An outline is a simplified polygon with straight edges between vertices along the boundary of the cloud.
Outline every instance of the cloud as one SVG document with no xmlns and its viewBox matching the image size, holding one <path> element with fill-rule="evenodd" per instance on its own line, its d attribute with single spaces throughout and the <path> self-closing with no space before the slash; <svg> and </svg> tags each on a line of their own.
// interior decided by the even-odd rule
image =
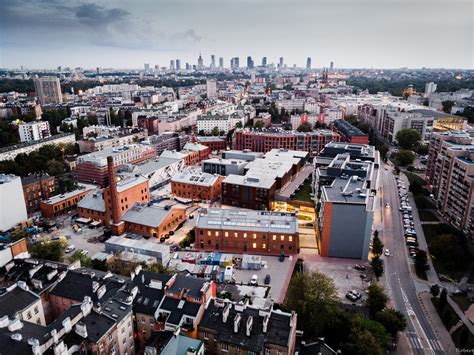
<svg viewBox="0 0 474 355">
<path fill-rule="evenodd" d="M 88 3 L 78 6 L 75 10 L 75 15 L 80 23 L 87 25 L 96 27 L 105 26 L 109 24 L 123 21 L 126 17 L 130 15 L 128 11 L 118 8 L 113 8 L 107 9 L 101 6 L 99 6 L 93 3 Z"/>
</svg>

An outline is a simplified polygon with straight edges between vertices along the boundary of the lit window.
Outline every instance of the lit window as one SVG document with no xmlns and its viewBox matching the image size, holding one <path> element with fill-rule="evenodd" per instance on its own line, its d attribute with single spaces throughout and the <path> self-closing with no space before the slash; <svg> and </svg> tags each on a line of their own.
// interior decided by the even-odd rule
<svg viewBox="0 0 474 355">
<path fill-rule="evenodd" d="M 293 240 L 293 237 L 291 236 L 288 237 L 290 242 L 294 241 Z"/>
<path fill-rule="evenodd" d="M 219 232 L 217 230 L 215 233 L 216 238 L 217 237 L 219 236 Z"/>
<path fill-rule="evenodd" d="M 257 234 L 255 232 L 253 235 L 253 239 L 256 239 L 257 238 Z"/>
<path fill-rule="evenodd" d="M 280 237 L 282 242 L 283 240 L 284 242 L 284 235 L 282 235 Z"/>
<path fill-rule="evenodd" d="M 273 235 L 273 240 L 275 241 L 277 236 L 275 235 Z"/>
<path fill-rule="evenodd" d="M 207 234 L 209 236 L 211 236 L 211 231 L 208 231 Z"/>
<path fill-rule="evenodd" d="M 257 248 L 257 243 L 253 243 L 253 247 L 254 249 Z"/>
<path fill-rule="evenodd" d="M 238 233 L 236 232 L 234 233 L 234 237 L 238 238 L 236 237 L 238 237 Z"/>
<path fill-rule="evenodd" d="M 228 237 L 229 235 L 229 233 L 227 232 L 225 232 L 225 237 Z"/>
<path fill-rule="evenodd" d="M 243 236 L 245 238 L 247 238 L 247 233 L 244 233 Z"/>
<path fill-rule="evenodd" d="M 262 245 L 262 249 L 266 249 L 266 245 L 264 242 Z"/>
</svg>

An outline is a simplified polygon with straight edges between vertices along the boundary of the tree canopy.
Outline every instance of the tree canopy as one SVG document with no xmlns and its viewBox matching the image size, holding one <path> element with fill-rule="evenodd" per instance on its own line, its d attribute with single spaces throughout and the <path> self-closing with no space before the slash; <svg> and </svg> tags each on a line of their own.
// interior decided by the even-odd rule
<svg viewBox="0 0 474 355">
<path fill-rule="evenodd" d="M 384 309 L 388 301 L 388 297 L 385 292 L 382 286 L 374 283 L 368 287 L 368 297 L 366 303 L 369 309 L 369 313 L 373 316 Z"/>
<path fill-rule="evenodd" d="M 61 261 L 64 255 L 64 251 L 66 247 L 66 243 L 60 240 L 55 241 L 50 241 L 40 242 L 33 244 L 29 245 L 29 251 L 31 255 L 35 258 L 53 261 L 57 262 Z"/>
<path fill-rule="evenodd" d="M 400 147 L 404 149 L 410 150 L 419 145 L 420 139 L 421 141 L 421 136 L 419 132 L 415 129 L 405 128 L 407 129 L 402 129 L 396 133 L 396 139 Z"/>
</svg>

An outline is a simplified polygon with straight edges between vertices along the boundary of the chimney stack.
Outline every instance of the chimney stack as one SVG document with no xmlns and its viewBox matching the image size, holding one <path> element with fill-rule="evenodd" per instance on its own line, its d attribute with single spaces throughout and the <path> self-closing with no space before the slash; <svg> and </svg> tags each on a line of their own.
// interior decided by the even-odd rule
<svg viewBox="0 0 474 355">
<path fill-rule="evenodd" d="M 252 331 L 253 321 L 253 317 L 251 316 L 249 316 L 246 323 L 246 336 L 250 337 L 251 329 Z"/>
<path fill-rule="evenodd" d="M 268 329 L 268 327 L 270 316 L 268 313 L 267 316 L 266 314 L 263 320 L 263 333 L 267 333 Z"/>
<path fill-rule="evenodd" d="M 112 216 L 113 224 L 120 224 L 120 211 L 118 202 L 117 191 L 117 186 L 115 174 L 113 157 L 108 155 L 107 160 L 108 172 L 109 186 L 110 200 L 111 198 Z"/>
<path fill-rule="evenodd" d="M 223 319 L 223 323 L 227 323 L 226 322 L 228 318 L 231 306 L 230 302 L 229 304 L 227 304 L 224 308 L 222 313 Z"/>
<path fill-rule="evenodd" d="M 234 333 L 238 333 L 239 329 L 239 328 L 241 317 L 240 313 L 237 313 L 234 319 Z"/>
</svg>

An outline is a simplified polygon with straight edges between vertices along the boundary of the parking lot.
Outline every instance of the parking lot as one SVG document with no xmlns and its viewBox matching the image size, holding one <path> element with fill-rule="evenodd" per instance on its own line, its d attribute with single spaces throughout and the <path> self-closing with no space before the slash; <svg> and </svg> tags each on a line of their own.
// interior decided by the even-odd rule
<svg viewBox="0 0 474 355">
<path fill-rule="evenodd" d="M 320 272 L 328 276 L 333 280 L 338 291 L 338 294 L 342 302 L 349 303 L 354 303 L 345 298 L 345 296 L 350 290 L 354 290 L 362 294 L 362 298 L 355 303 L 362 303 L 366 298 L 366 292 L 367 288 L 370 284 L 372 276 L 368 262 L 363 262 L 360 260 L 342 259 L 334 258 L 324 258 L 312 255 L 304 255 L 304 267 L 305 271 Z M 357 263 L 366 267 L 366 271 L 360 271 L 353 268 Z M 365 274 L 364 278 L 360 277 Z"/>
</svg>

